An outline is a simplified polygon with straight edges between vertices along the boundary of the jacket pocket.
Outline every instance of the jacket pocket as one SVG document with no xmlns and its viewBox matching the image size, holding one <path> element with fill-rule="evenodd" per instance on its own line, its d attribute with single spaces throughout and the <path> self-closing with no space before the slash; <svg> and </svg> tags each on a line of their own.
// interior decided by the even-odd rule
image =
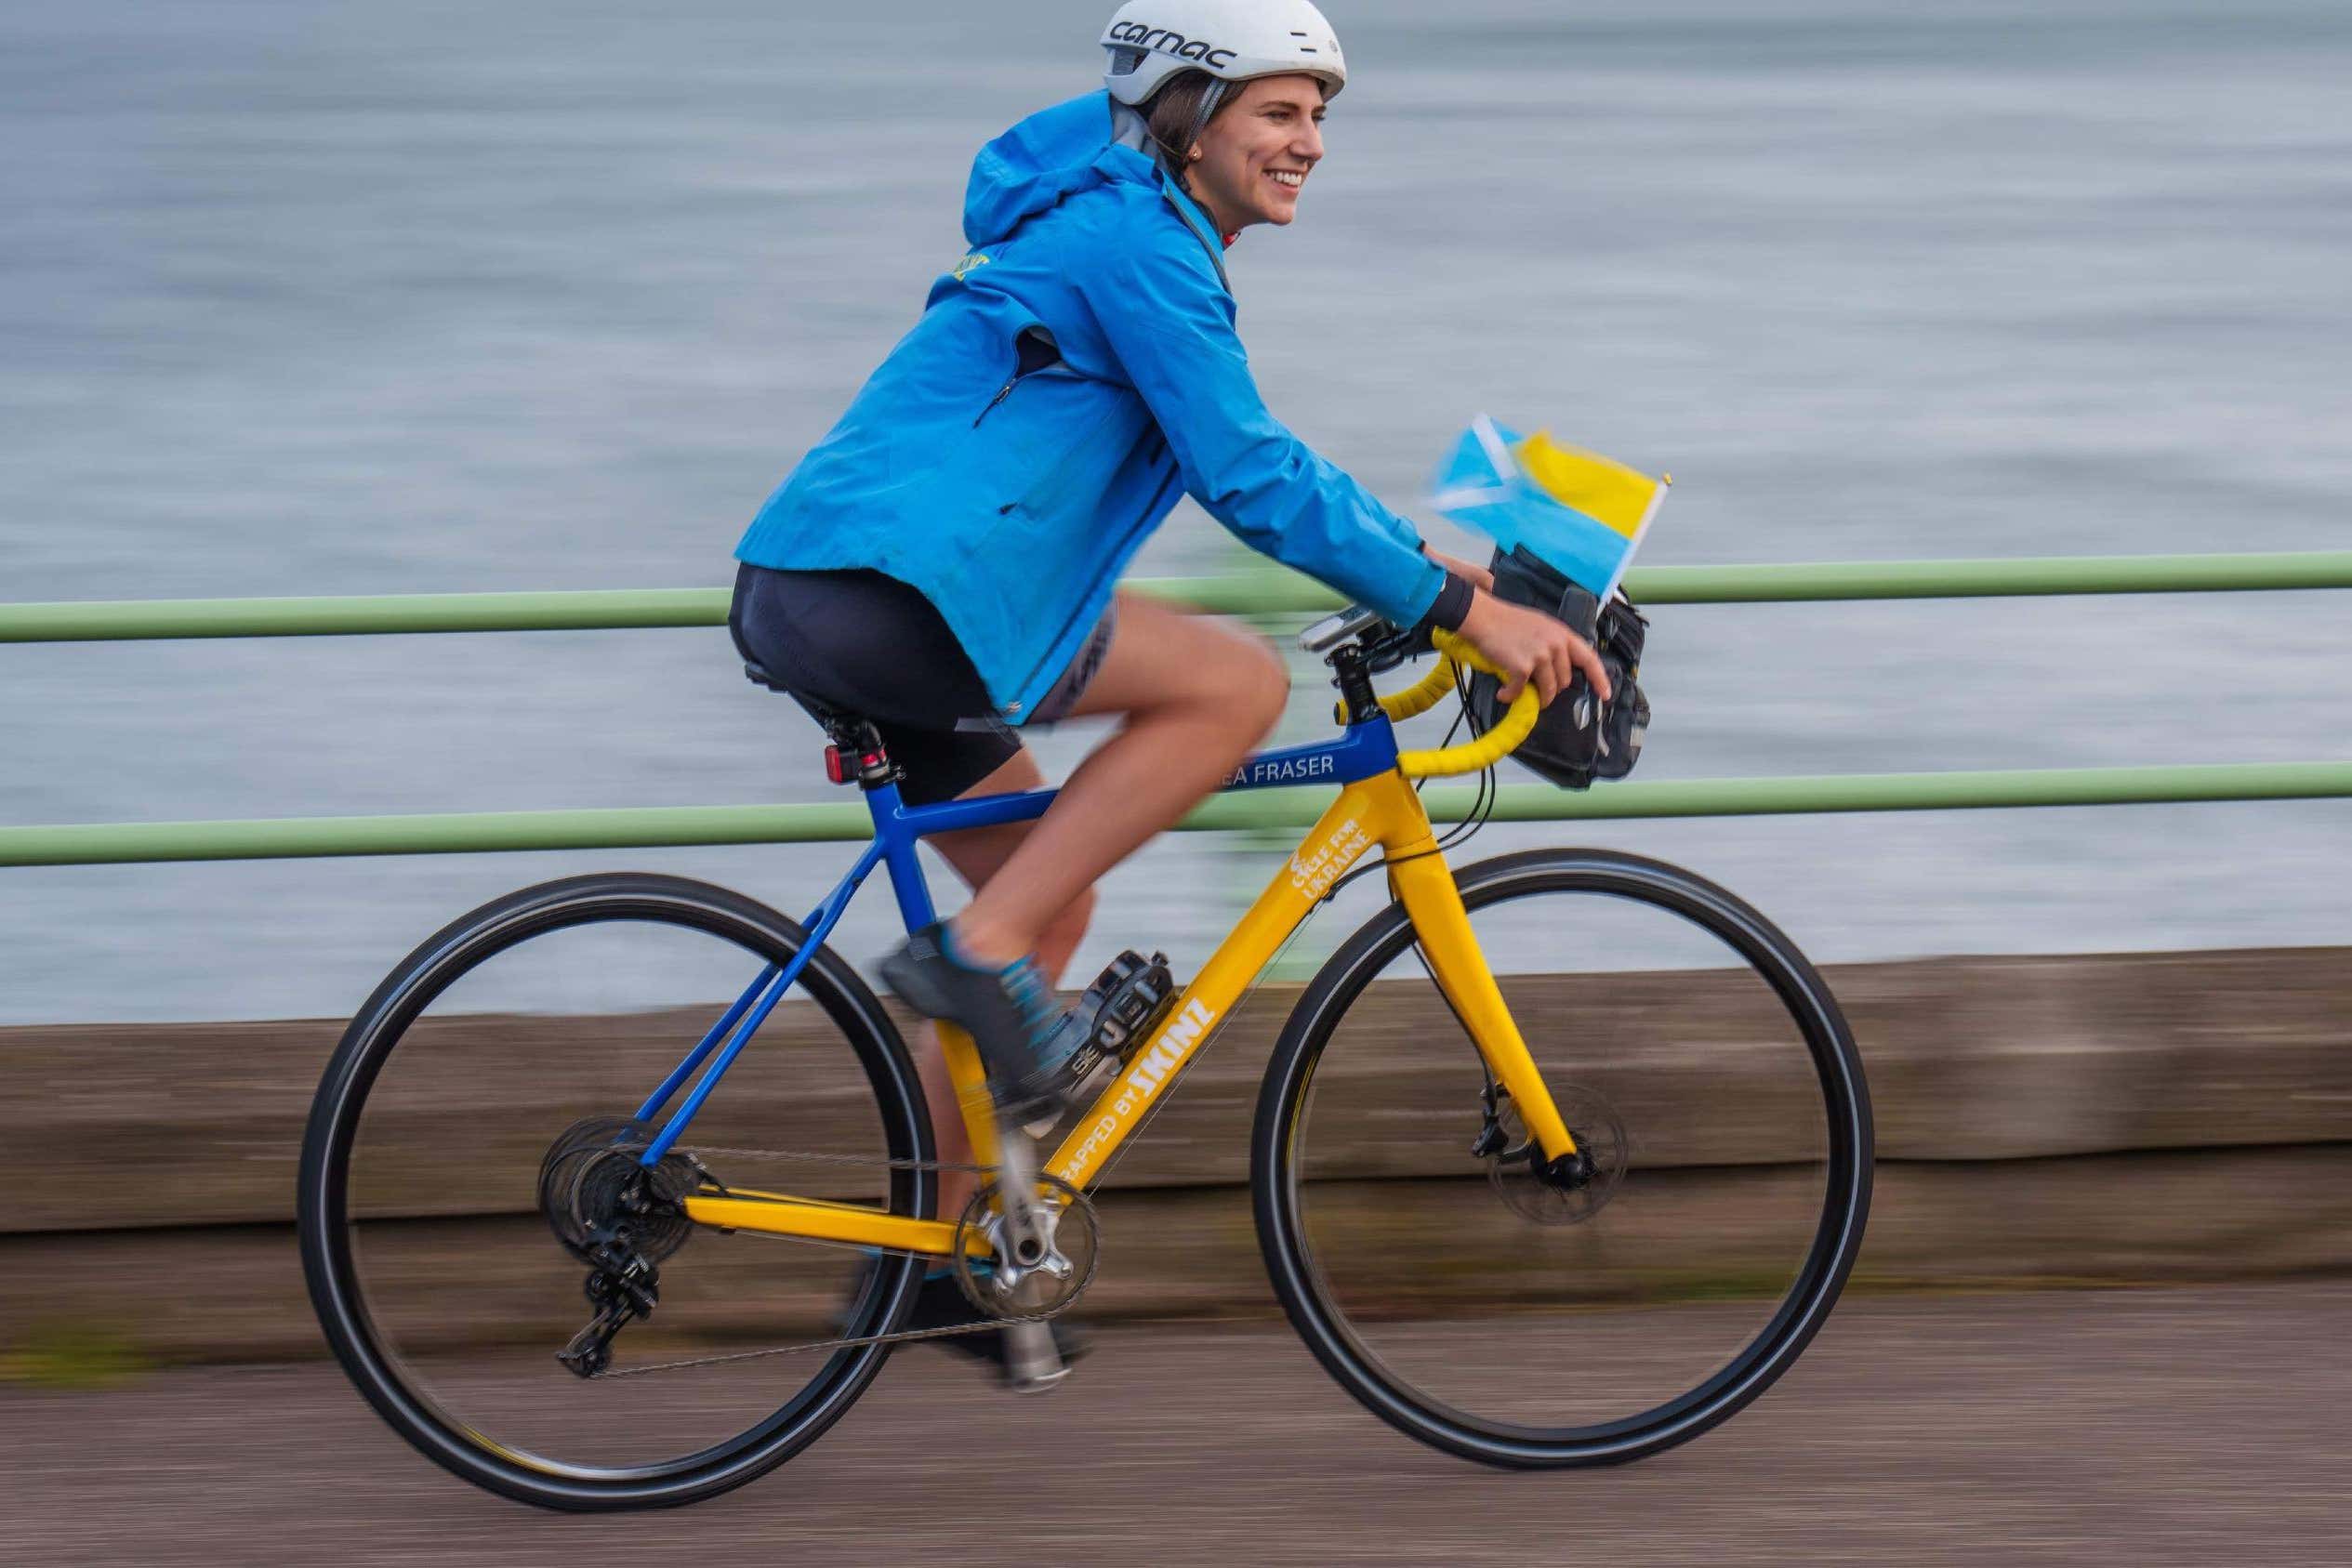
<svg viewBox="0 0 2352 1568">
<path fill-rule="evenodd" d="M 1008 378 L 973 418 L 971 427 L 976 429 L 1012 398 L 1024 383 L 1042 375 L 1064 370 L 1058 345 L 1050 330 L 1039 323 L 1024 328 L 1015 338 L 1015 362 Z"/>
<path fill-rule="evenodd" d="M 1129 456 L 1148 415 L 1120 400 L 1087 423 L 1081 435 L 1066 442 L 1019 491 L 998 507 L 1000 517 L 1023 512 L 1034 517 L 1051 517 L 1070 508 L 1075 503 L 1090 511 L 1098 507 Z"/>
</svg>

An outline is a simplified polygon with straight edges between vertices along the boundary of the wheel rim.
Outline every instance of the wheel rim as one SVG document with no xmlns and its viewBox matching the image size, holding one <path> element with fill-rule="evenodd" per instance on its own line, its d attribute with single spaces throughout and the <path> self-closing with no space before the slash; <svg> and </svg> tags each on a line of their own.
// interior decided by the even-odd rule
<svg viewBox="0 0 2352 1568">
<path fill-rule="evenodd" d="M 1503 1463 L 1631 1456 L 1720 1420 L 1773 1378 L 1817 1328 L 1851 1262 L 1866 1198 L 1867 1110 L 1834 1004 L 1781 936 L 1729 895 L 1671 869 L 1624 857 L 1535 854 L 1477 868 L 1461 878 L 1473 925 L 1572 1129 L 1576 1096 L 1622 1116 L 1632 1147 L 1621 1187 L 1579 1226 L 1534 1226 L 1471 1178 L 1467 1150 L 1483 1121 L 1484 1069 L 1420 969 L 1402 919 L 1377 920 L 1337 955 L 1302 1010 L 1271 1139 L 1259 1152 L 1275 1177 L 1260 1204 L 1277 1286 L 1317 1352 L 1357 1397 L 1407 1430 Z M 1586 940 L 1637 975 L 1529 976 L 1527 932 L 1554 944 Z M 1694 1108 L 1691 1087 L 1722 1071 L 1726 1040 L 1744 1048 L 1731 1093 Z M 1676 1041 L 1663 1021 L 1697 1018 L 1698 1037 Z M 1498 917 L 1541 913 L 1513 935 Z"/>
<path fill-rule="evenodd" d="M 639 1378 L 575 1379 L 552 1354 L 593 1312 L 580 1287 L 589 1271 L 560 1245 L 522 1181 L 577 1110 L 628 1116 L 724 1008 L 727 996 L 798 945 L 790 924 L 731 895 L 661 879 L 589 879 L 509 899 L 426 944 L 362 1012 L 323 1088 L 305 1164 L 305 1254 L 324 1321 L 360 1388 L 412 1443 L 469 1478 L 543 1501 L 659 1495 L 771 1463 L 831 1420 L 880 1364 L 877 1347 L 769 1359 Z M 879 1159 L 914 1157 L 919 1146 L 904 1050 L 862 989 L 813 966 L 805 987 L 765 1025 L 690 1132 L 694 1147 L 792 1147 Z M 699 1232 L 662 1268 L 662 1305 L 618 1337 L 615 1369 L 885 1327 L 913 1272 L 897 1260 L 877 1272 L 861 1254 Z M 880 1166 L 767 1172 L 794 1192 L 910 1208 L 927 1181 Z M 485 1087 L 479 1099 L 450 1095 L 447 1080 Z"/>
</svg>

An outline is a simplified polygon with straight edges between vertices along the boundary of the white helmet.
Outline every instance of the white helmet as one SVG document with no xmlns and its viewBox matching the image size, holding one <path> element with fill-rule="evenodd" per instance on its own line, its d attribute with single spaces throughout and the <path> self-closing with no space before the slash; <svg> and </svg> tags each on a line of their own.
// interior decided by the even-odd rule
<svg viewBox="0 0 2352 1568">
<path fill-rule="evenodd" d="M 1346 63 L 1334 30 L 1311 0 L 1130 0 L 1113 19 L 1101 41 L 1112 57 L 1105 81 L 1114 99 L 1130 108 L 1142 108 L 1171 76 L 1186 71 L 1203 71 L 1222 83 L 1215 98 L 1253 78 L 1297 73 L 1315 75 L 1323 83 L 1327 98 L 1336 96 L 1346 84 Z"/>
</svg>

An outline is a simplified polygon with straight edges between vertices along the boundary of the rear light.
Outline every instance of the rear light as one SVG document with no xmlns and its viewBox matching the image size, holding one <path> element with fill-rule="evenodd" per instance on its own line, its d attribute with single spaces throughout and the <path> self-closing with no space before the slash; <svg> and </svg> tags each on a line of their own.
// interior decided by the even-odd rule
<svg viewBox="0 0 2352 1568">
<path fill-rule="evenodd" d="M 827 744 L 825 750 L 826 774 L 830 783 L 837 785 L 845 784 L 851 782 L 851 775 L 839 745 Z"/>
</svg>

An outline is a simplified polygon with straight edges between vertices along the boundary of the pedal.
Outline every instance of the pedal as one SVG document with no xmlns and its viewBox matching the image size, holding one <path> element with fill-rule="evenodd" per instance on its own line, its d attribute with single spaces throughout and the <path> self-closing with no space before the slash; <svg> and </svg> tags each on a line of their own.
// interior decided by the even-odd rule
<svg viewBox="0 0 2352 1568">
<path fill-rule="evenodd" d="M 1039 1321 L 1008 1324 L 1002 1331 L 1007 1362 L 1007 1382 L 1013 1391 L 1028 1393 L 1046 1392 L 1066 1378 L 1070 1370 L 1060 1354 L 1050 1323 Z"/>
<path fill-rule="evenodd" d="M 1083 1082 L 1107 1060 L 1129 1061 L 1173 1008 L 1178 993 L 1166 953 L 1156 953 L 1148 960 L 1130 949 L 1117 956 L 1084 994 L 1075 1010 L 1090 1034 L 1074 1065 L 1073 1082 Z"/>
<path fill-rule="evenodd" d="M 1037 1198 L 1037 1157 L 1035 1146 L 1024 1133 L 1008 1130 L 1000 1137 L 998 1153 L 997 1256 L 992 1284 L 1009 1301 L 1017 1298 L 1021 1283 L 1035 1276 L 1053 1281 L 1067 1279 L 1073 1271 L 1056 1245 L 1054 1216 Z M 1002 1330 L 1008 1384 L 1016 1391 L 1039 1392 L 1060 1382 L 1068 1373 L 1048 1322 L 1035 1320 L 1008 1322 Z"/>
</svg>

